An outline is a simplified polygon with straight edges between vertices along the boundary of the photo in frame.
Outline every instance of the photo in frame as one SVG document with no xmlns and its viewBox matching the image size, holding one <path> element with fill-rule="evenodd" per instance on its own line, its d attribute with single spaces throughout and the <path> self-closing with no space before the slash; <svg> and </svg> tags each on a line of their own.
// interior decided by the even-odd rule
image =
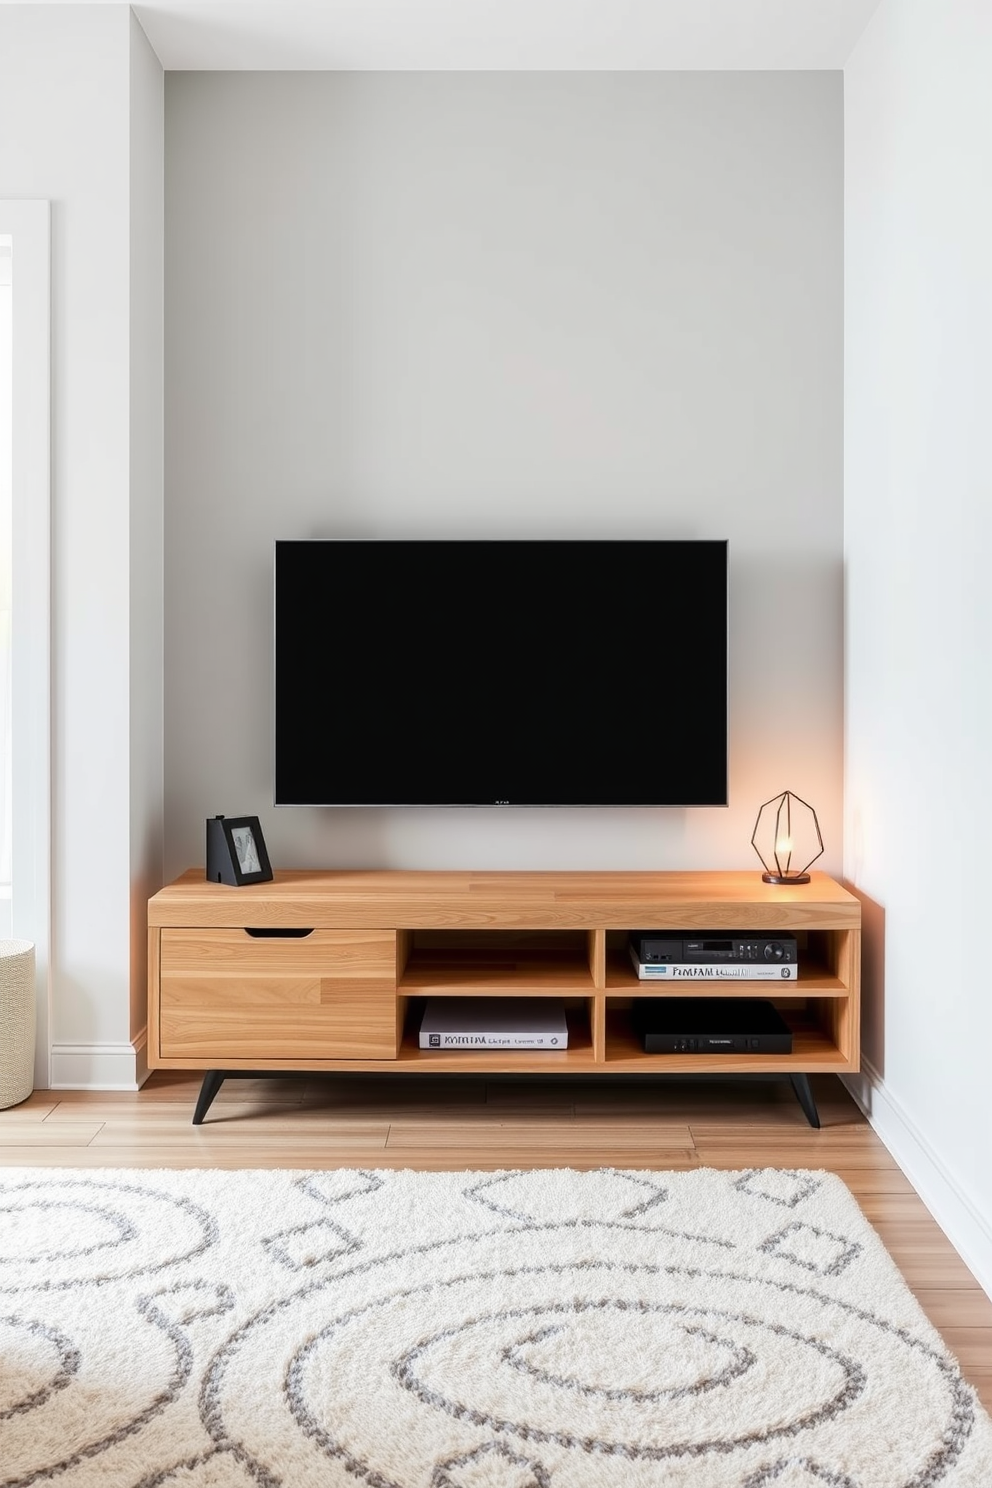
<svg viewBox="0 0 992 1488">
<path fill-rule="evenodd" d="M 206 819 L 206 877 L 208 881 L 236 886 L 272 881 L 273 875 L 258 816 L 233 817 L 219 816 Z"/>
</svg>

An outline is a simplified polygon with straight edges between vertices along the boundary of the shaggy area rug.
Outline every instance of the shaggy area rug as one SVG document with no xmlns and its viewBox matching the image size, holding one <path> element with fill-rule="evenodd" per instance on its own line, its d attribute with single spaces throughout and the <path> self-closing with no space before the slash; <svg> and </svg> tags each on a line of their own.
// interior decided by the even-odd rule
<svg viewBox="0 0 992 1488">
<path fill-rule="evenodd" d="M 165 1171 L 0 1169 L 0 1485 L 119 1488 L 561 1488 L 924 1488 L 992 1485 L 992 1424 L 843 1183 L 825 1172 L 780 1170 L 657 1172 Z"/>
</svg>

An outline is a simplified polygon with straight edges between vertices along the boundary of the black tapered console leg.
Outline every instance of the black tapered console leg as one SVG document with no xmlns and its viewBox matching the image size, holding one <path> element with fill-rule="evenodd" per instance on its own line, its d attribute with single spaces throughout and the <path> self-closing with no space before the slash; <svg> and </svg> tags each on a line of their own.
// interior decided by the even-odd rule
<svg viewBox="0 0 992 1488">
<path fill-rule="evenodd" d="M 221 1070 L 209 1070 L 204 1075 L 191 1124 L 197 1125 L 201 1124 L 213 1100 L 217 1094 L 225 1078 L 226 1071 Z"/>
<path fill-rule="evenodd" d="M 811 1126 L 818 1129 L 821 1125 L 815 1102 L 807 1075 L 803 1073 L 790 1074 L 790 1079 L 797 1098 Z"/>
</svg>

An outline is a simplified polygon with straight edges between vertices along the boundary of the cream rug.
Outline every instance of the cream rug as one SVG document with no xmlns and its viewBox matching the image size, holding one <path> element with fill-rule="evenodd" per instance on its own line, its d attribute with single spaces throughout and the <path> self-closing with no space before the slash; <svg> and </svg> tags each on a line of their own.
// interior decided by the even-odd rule
<svg viewBox="0 0 992 1488">
<path fill-rule="evenodd" d="M 356 1488 L 826 1488 L 991 1488 L 992 1425 L 843 1183 L 828 1173 L 784 1170 L 657 1172 L 184 1171 L 0 1169 L 0 1485 L 58 1484 L 60 1488 Z"/>
</svg>

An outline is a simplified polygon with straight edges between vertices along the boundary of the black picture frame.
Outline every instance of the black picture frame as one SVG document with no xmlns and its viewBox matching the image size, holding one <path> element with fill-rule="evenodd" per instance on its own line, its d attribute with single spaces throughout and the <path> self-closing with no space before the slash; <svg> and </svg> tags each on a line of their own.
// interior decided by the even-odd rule
<svg viewBox="0 0 992 1488">
<path fill-rule="evenodd" d="M 239 886 L 271 881 L 274 877 L 258 816 L 229 817 L 219 815 L 206 821 L 206 876 L 208 881 Z"/>
</svg>

